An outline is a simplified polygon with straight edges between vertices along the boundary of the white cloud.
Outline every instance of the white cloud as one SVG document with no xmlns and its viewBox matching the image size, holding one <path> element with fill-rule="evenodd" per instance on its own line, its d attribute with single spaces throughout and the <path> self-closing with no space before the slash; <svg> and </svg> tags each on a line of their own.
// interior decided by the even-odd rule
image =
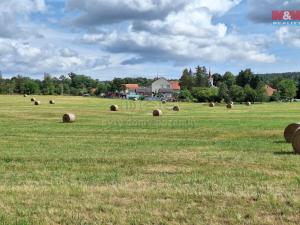
<svg viewBox="0 0 300 225">
<path fill-rule="evenodd" d="M 294 28 L 286 27 L 280 27 L 276 32 L 276 36 L 278 40 L 279 40 L 281 44 L 285 44 L 298 48 L 300 48 L 300 29 L 298 28 L 292 27 Z"/>
<path fill-rule="evenodd" d="M 147 20 L 141 21 L 136 18 L 131 18 L 133 21 L 129 23 L 128 29 L 124 31 L 124 29 L 104 32 L 97 34 L 85 34 L 82 40 L 86 43 L 97 43 L 107 51 L 114 53 L 126 53 L 135 54 L 135 56 L 124 60 L 123 64 L 135 64 L 147 62 L 165 62 L 169 61 L 179 65 L 192 60 L 203 60 L 216 62 L 241 61 L 259 63 L 272 63 L 276 61 L 276 56 L 266 53 L 267 46 L 261 43 L 257 44 L 248 38 L 244 36 L 228 33 L 227 25 L 220 23 L 214 23 L 212 18 L 225 14 L 233 7 L 240 3 L 240 0 L 217 0 L 213 2 L 206 0 L 191 0 L 180 9 L 169 11 L 161 18 L 154 18 Z M 113 0 L 114 4 L 121 1 Z M 156 4 L 157 8 L 163 6 Z M 165 1 L 157 1 L 162 4 Z M 175 0 L 175 4 L 181 2 Z M 105 2 L 98 0 L 97 3 Z M 90 15 L 87 11 L 85 15 Z M 96 19 L 93 23 L 97 23 Z"/>
<path fill-rule="evenodd" d="M 15 37 L 21 37 L 25 32 L 23 25 L 27 21 L 27 17 L 32 13 L 37 12 L 42 12 L 46 10 L 46 5 L 44 0 L 1 0 L 0 3 L 0 37 L 4 37 L 8 38 Z"/>
<path fill-rule="evenodd" d="M 109 58 L 105 56 L 106 57 L 101 57 L 78 55 L 78 53 L 72 49 L 66 48 L 59 49 L 54 46 L 50 45 L 43 46 L 41 47 L 33 46 L 27 43 L 22 43 L 18 41 L 11 41 L 7 39 L 0 39 L 0 63 L 2 71 L 7 71 L 11 73 L 24 73 L 24 72 L 36 74 L 36 73 L 49 72 L 59 73 L 63 72 L 67 72 L 86 69 L 87 68 L 92 68 L 100 66 L 105 66 L 109 64 Z"/>
</svg>

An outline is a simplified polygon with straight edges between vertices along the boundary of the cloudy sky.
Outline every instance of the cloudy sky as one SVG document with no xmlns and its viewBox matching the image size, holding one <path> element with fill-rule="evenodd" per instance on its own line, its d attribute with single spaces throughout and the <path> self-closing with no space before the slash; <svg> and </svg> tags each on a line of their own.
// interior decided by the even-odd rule
<svg viewBox="0 0 300 225">
<path fill-rule="evenodd" d="M 178 78 L 185 67 L 193 68 L 197 65 L 205 65 L 215 72 L 223 73 L 228 70 L 236 73 L 242 69 L 249 68 L 258 73 L 267 72 L 300 71 L 300 27 L 283 27 L 273 26 L 271 20 L 271 11 L 278 9 L 300 9 L 300 0 L 169 0 L 14 0 L 0 0 L 0 70 L 5 77 L 20 74 L 37 78 L 42 77 L 44 72 L 56 75 L 72 72 L 90 75 L 101 80 L 109 79 L 114 77 L 135 76 L 142 76 L 153 77 L 158 74 L 171 78 Z"/>
</svg>

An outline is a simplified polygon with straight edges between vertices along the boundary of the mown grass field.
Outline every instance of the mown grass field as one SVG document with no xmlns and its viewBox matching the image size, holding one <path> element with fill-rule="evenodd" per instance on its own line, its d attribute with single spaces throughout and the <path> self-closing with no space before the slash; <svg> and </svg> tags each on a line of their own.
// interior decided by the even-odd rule
<svg viewBox="0 0 300 225">
<path fill-rule="evenodd" d="M 181 111 L 176 113 L 171 110 L 173 102 L 166 105 L 150 102 L 139 102 L 77 97 L 37 97 L 43 104 L 35 107 L 29 97 L 15 96 L 0 96 L 0 224 L 181 224 L 300 224 L 300 156 L 293 155 L 291 144 L 285 144 L 282 136 L 284 128 L 290 123 L 300 121 L 300 103 L 283 103 L 259 104 L 251 106 L 237 105 L 230 111 L 223 105 L 211 108 L 204 104 L 180 103 Z M 73 111 L 77 117 L 76 123 L 70 124 L 61 123 L 62 114 Z M 164 115 L 158 118 L 151 117 L 154 108 L 162 108 Z M 113 113 L 108 110 L 112 103 L 120 105 L 121 111 Z M 56 100 L 56 105 L 48 105 L 49 98 Z"/>
</svg>

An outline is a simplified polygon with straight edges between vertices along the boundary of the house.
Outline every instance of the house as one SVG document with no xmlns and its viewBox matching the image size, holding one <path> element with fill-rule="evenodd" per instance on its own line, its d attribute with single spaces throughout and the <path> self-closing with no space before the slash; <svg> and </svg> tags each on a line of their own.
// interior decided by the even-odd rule
<svg viewBox="0 0 300 225">
<path fill-rule="evenodd" d="M 167 79 L 163 78 L 158 78 L 148 87 L 141 87 L 137 84 L 124 84 L 122 93 L 127 99 L 136 98 L 140 98 L 141 96 L 146 97 L 157 97 L 171 99 L 173 98 L 175 93 L 180 91 L 180 88 L 179 81 L 174 80 L 168 81 Z"/>
<path fill-rule="evenodd" d="M 169 81 L 169 82 L 171 86 L 171 89 L 175 91 L 180 91 L 181 89 L 179 82 L 180 81 L 174 80 L 173 80 Z"/>
<path fill-rule="evenodd" d="M 150 87 L 141 87 L 137 89 L 136 90 L 136 94 L 140 95 L 141 96 L 148 97 L 152 97 L 152 91 Z"/>
<path fill-rule="evenodd" d="M 136 91 L 139 87 L 139 85 L 137 84 L 124 84 L 123 87 L 124 93 L 127 94 L 132 93 L 136 93 Z"/>
<path fill-rule="evenodd" d="M 173 98 L 175 93 L 180 91 L 180 88 L 179 81 L 172 80 L 170 81 L 164 78 L 159 78 L 152 83 L 151 88 L 153 95 L 160 96 L 164 98 L 169 99 Z"/>
<path fill-rule="evenodd" d="M 278 91 L 277 90 L 272 88 L 271 86 L 267 85 L 265 87 L 267 96 L 271 97 L 271 95 L 272 97 L 274 93 Z"/>
</svg>

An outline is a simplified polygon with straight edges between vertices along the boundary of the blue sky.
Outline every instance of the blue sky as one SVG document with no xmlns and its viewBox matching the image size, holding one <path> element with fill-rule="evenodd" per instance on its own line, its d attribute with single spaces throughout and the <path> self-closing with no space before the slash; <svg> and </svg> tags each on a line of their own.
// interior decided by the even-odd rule
<svg viewBox="0 0 300 225">
<path fill-rule="evenodd" d="M 245 68 L 251 68 L 255 73 L 300 71 L 299 57 L 300 53 L 300 27 L 283 27 L 273 26 L 271 22 L 271 11 L 277 9 L 300 10 L 300 0 L 294 0 L 287 1 L 281 0 L 140 0 L 28 0 L 0 0 L 0 66 L 3 76 L 8 77 L 18 74 L 39 78 L 46 72 L 56 76 L 72 72 L 89 75 L 100 80 L 112 79 L 114 77 L 137 76 L 153 77 L 158 75 L 170 78 L 179 78 L 184 67 L 194 68 L 198 65 L 204 65 L 214 72 L 222 73 L 229 71 L 236 73 Z"/>
</svg>

